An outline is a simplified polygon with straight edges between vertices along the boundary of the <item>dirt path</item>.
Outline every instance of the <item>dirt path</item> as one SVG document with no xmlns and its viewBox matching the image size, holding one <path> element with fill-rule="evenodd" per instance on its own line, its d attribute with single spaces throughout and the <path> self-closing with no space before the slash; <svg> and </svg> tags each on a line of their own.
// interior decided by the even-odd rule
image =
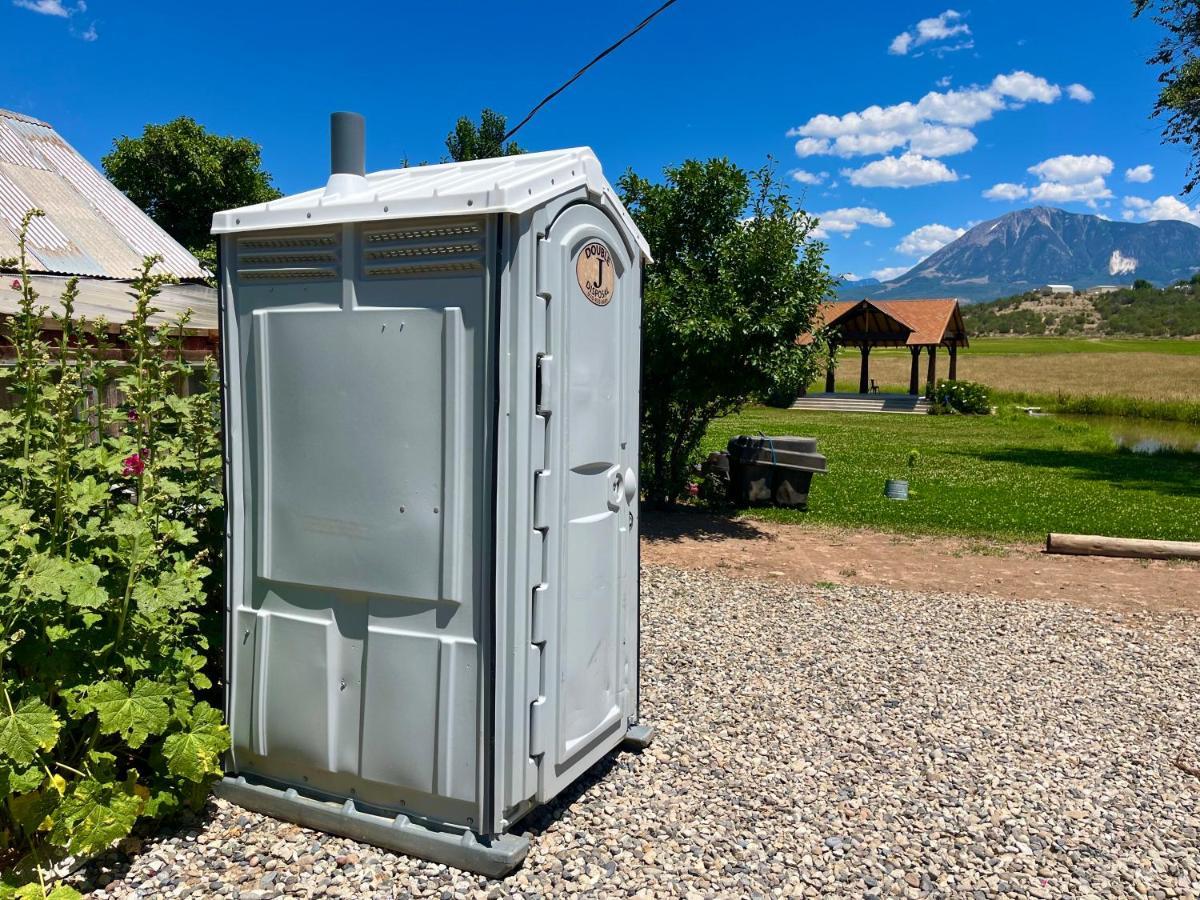
<svg viewBox="0 0 1200 900">
<path fill-rule="evenodd" d="M 870 531 L 780 524 L 740 518 L 732 519 L 691 512 L 647 515 L 643 522 L 642 562 L 741 574 L 766 580 L 884 586 L 904 590 L 991 594 L 1012 599 L 1060 599 L 1098 608 L 1121 610 L 1200 611 L 1200 563 L 1045 555 L 1040 546 L 951 537 L 915 537 Z"/>
</svg>

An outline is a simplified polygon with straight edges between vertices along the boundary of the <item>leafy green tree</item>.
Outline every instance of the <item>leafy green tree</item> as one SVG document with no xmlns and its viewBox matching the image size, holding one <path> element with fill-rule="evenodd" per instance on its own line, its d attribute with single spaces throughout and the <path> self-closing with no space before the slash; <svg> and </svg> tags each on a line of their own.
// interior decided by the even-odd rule
<svg viewBox="0 0 1200 900">
<path fill-rule="evenodd" d="M 1133 0 L 1135 18 L 1152 9 L 1152 18 L 1168 32 L 1147 63 L 1160 67 L 1159 81 L 1162 86 L 1152 115 L 1164 118 L 1163 139 L 1165 143 L 1185 145 L 1191 152 L 1192 158 L 1183 192 L 1190 193 L 1200 181 L 1200 57 L 1200 11 L 1195 0 Z"/>
<path fill-rule="evenodd" d="M 268 201 L 281 196 L 262 166 L 261 147 L 250 139 L 212 134 L 190 117 L 184 116 L 162 125 L 148 124 L 140 137 L 122 136 L 114 141 L 114 149 L 101 160 L 107 177 L 169 234 L 210 267 L 215 263 L 215 243 L 209 233 L 213 214 L 221 210 Z"/>
<path fill-rule="evenodd" d="M 505 116 L 487 108 L 482 111 L 478 125 L 470 118 L 465 116 L 458 119 L 454 129 L 447 137 L 445 143 L 451 159 L 457 162 L 522 154 L 524 150 L 513 141 L 503 142 L 507 121 Z"/>
<path fill-rule="evenodd" d="M 665 170 L 665 180 L 657 184 L 628 171 L 619 181 L 623 199 L 649 243 L 655 261 L 645 271 L 643 319 L 642 428 L 642 483 L 651 504 L 669 505 L 686 490 L 690 467 L 710 422 L 743 406 L 751 398 L 776 394 L 785 380 L 795 385 L 809 381 L 821 361 L 821 349 L 795 343 L 808 330 L 819 303 L 830 294 L 836 282 L 823 262 L 824 245 L 809 238 L 817 220 L 794 207 L 770 165 L 748 173 L 724 158 L 705 161 L 690 160 Z"/>
</svg>

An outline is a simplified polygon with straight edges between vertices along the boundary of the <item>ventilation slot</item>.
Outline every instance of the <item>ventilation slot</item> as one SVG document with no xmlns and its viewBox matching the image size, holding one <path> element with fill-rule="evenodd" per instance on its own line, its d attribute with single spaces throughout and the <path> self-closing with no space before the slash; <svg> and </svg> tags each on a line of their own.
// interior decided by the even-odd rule
<svg viewBox="0 0 1200 900">
<path fill-rule="evenodd" d="M 366 278 L 394 278 L 462 275 L 481 271 L 483 267 L 483 243 L 482 222 L 445 222 L 443 223 L 409 227 L 395 227 L 384 230 L 368 231 L 363 234 L 363 273 Z"/>
<path fill-rule="evenodd" d="M 238 241 L 238 275 L 242 281 L 278 281 L 301 280 L 306 281 L 336 279 L 339 274 L 338 236 L 332 233 L 246 238 Z"/>
</svg>

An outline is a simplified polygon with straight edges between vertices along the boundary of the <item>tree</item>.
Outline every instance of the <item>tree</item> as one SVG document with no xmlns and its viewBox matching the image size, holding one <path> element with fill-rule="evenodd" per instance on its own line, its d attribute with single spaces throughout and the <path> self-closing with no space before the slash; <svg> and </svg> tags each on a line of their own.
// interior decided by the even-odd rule
<svg viewBox="0 0 1200 900">
<path fill-rule="evenodd" d="M 1200 182 L 1200 58 L 1196 57 L 1200 49 L 1200 11 L 1195 0 L 1133 0 L 1135 18 L 1153 8 L 1152 19 L 1168 31 L 1148 63 L 1162 68 L 1158 80 L 1162 86 L 1152 116 L 1164 118 L 1163 139 L 1165 143 L 1182 144 L 1189 148 L 1192 156 L 1183 193 L 1190 193 Z"/>
<path fill-rule="evenodd" d="M 271 200 L 281 196 L 262 167 L 261 147 L 250 139 L 212 134 L 190 117 L 183 116 L 163 125 L 148 124 L 140 137 L 123 136 L 115 140 L 113 150 L 101 160 L 107 177 L 169 234 L 210 267 L 215 263 L 215 243 L 209 233 L 213 214 L 217 211 Z"/>
<path fill-rule="evenodd" d="M 809 239 L 817 220 L 794 208 L 769 165 L 749 174 L 724 158 L 705 161 L 690 160 L 666 170 L 663 183 L 653 183 L 628 171 L 619 182 L 624 202 L 649 242 L 655 262 L 645 272 L 643 317 L 642 430 L 642 483 L 650 503 L 669 505 L 687 489 L 688 469 L 712 420 L 741 408 L 750 398 L 776 393 L 784 380 L 807 384 L 819 363 L 820 350 L 795 343 L 808 330 L 818 305 L 836 284 L 823 261 L 824 245 Z"/>
<path fill-rule="evenodd" d="M 452 160 L 460 162 L 464 161 L 522 154 L 524 150 L 514 142 L 504 143 L 503 139 L 506 132 L 506 117 L 486 108 L 482 111 L 478 127 L 468 116 L 459 118 L 454 129 L 447 137 L 445 142 Z"/>
</svg>

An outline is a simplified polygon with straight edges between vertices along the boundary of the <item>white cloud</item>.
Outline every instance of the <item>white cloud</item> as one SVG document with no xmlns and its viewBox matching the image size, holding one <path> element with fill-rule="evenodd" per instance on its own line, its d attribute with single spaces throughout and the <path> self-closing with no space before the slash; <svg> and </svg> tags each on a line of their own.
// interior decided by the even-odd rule
<svg viewBox="0 0 1200 900">
<path fill-rule="evenodd" d="M 1059 99 L 1062 93 L 1061 88 L 1040 77 L 1024 71 L 1016 71 L 1008 75 L 999 75 L 992 81 L 992 89 L 1002 96 L 1011 98 L 1021 102 L 1053 103 Z"/>
<path fill-rule="evenodd" d="M 826 140 L 806 137 L 798 140 L 795 146 L 795 151 L 798 156 L 803 157 L 818 155 L 828 155 L 830 151 L 830 142 Z"/>
<path fill-rule="evenodd" d="M 1110 199 L 1114 196 L 1102 177 L 1097 176 L 1084 182 L 1072 182 L 1044 181 L 1032 188 L 1029 195 L 1033 201 L 1055 203 L 1084 202 L 1094 206 L 1095 200 Z"/>
<path fill-rule="evenodd" d="M 882 268 L 871 272 L 871 276 L 882 282 L 890 281 L 908 272 L 912 268 L 909 266 L 896 266 Z"/>
<path fill-rule="evenodd" d="M 977 139 L 973 132 L 965 128 L 930 124 L 925 126 L 911 137 L 909 142 L 910 151 L 928 157 L 940 157 L 954 155 L 969 151 L 976 145 Z"/>
<path fill-rule="evenodd" d="M 849 272 L 841 274 L 841 278 L 846 281 L 851 283 L 856 282 L 862 280 L 862 276 Z"/>
<path fill-rule="evenodd" d="M 894 223 L 887 214 L 877 209 L 866 207 L 855 207 L 851 208 L 840 208 L 818 213 L 819 227 L 813 230 L 813 236 L 822 239 L 828 237 L 830 233 L 846 235 L 855 231 L 862 225 L 883 228 L 891 227 Z"/>
<path fill-rule="evenodd" d="M 64 6 L 62 0 L 13 0 L 15 6 L 41 14 L 64 18 L 68 18 L 76 12 L 86 11 L 86 6 L 83 2 L 72 8 Z"/>
<path fill-rule="evenodd" d="M 1143 221 L 1164 220 L 1177 220 L 1200 226 L 1200 207 L 1190 207 L 1174 196 L 1162 196 L 1153 201 L 1138 197 L 1129 196 L 1124 198 L 1123 202 L 1127 209 L 1124 215 L 1126 219 L 1135 219 Z"/>
<path fill-rule="evenodd" d="M 1103 178 L 1113 172 L 1113 162 L 1110 158 L 1100 155 L 1062 155 L 1047 159 L 1027 169 L 1044 181 L 1062 182 L 1068 184 L 1076 184 L 1091 181 L 1098 177 Z"/>
<path fill-rule="evenodd" d="M 1029 192 L 1028 188 L 1023 185 L 1012 183 L 998 183 L 981 193 L 984 198 L 995 200 L 1014 201 L 1028 196 Z"/>
<path fill-rule="evenodd" d="M 970 129 L 1002 110 L 1013 109 L 1029 102 L 1054 103 L 1062 96 L 1062 89 L 1039 76 L 1020 70 L 997 76 L 988 85 L 929 92 L 917 101 L 906 101 L 888 106 L 874 105 L 842 115 L 818 114 L 788 132 L 789 137 L 798 138 L 795 148 L 799 156 L 833 155 L 843 157 L 883 155 L 896 150 L 934 158 L 967 152 L 977 144 L 977 138 Z"/>
<path fill-rule="evenodd" d="M 1067 86 L 1067 92 L 1069 97 L 1073 100 L 1084 103 L 1091 103 L 1095 97 L 1094 92 L 1089 89 L 1085 86 L 1079 83 L 1074 83 Z"/>
<path fill-rule="evenodd" d="M 14 6 L 34 12 L 38 14 L 67 19 L 87 11 L 87 3 L 83 0 L 79 0 L 73 5 L 65 5 L 63 0 L 13 0 Z M 82 31 L 78 31 L 74 26 L 68 25 L 69 33 L 87 42 L 92 42 L 98 39 L 98 34 L 94 22 Z"/>
<path fill-rule="evenodd" d="M 1154 167 L 1148 163 L 1130 168 L 1125 171 L 1125 177 L 1126 181 L 1137 183 L 1147 183 L 1153 180 L 1154 176 Z"/>
<path fill-rule="evenodd" d="M 938 87 L 945 88 L 949 87 L 952 82 L 951 76 L 947 75 L 937 80 L 936 84 Z"/>
<path fill-rule="evenodd" d="M 828 172 L 813 173 L 805 170 L 798 169 L 791 172 L 792 178 L 799 183 L 813 186 L 822 184 L 828 177 Z"/>
<path fill-rule="evenodd" d="M 894 55 L 906 55 L 911 47 L 914 39 L 912 34 L 906 31 L 899 34 L 893 39 L 889 46 L 889 52 Z"/>
<path fill-rule="evenodd" d="M 1097 200 L 1110 200 L 1113 196 L 1104 179 L 1113 172 L 1113 161 L 1105 156 L 1093 154 L 1089 155 L 1063 155 L 1051 158 L 1029 167 L 1028 171 L 1039 178 L 1040 182 L 1029 191 L 1030 198 L 1037 202 L 1061 203 L 1082 202 L 1094 207 Z"/>
<path fill-rule="evenodd" d="M 939 160 L 926 158 L 914 153 L 906 153 L 898 157 L 890 156 L 872 162 L 858 169 L 843 170 L 842 174 L 854 185 L 862 187 L 911 187 L 958 180 L 958 175 Z"/>
<path fill-rule="evenodd" d="M 907 55 L 912 48 L 962 35 L 968 37 L 971 33 L 970 28 L 962 21 L 963 15 L 955 10 L 949 9 L 939 15 L 921 20 L 914 27 L 899 34 L 892 41 L 889 47 L 889 52 L 894 55 Z M 944 51 L 955 49 L 963 49 L 972 42 L 964 41 L 952 48 L 940 48 Z"/>
<path fill-rule="evenodd" d="M 966 233 L 966 229 L 960 228 L 954 228 L 935 223 L 919 227 L 905 236 L 897 246 L 896 250 L 904 254 L 921 258 L 926 257 L 940 249 L 947 244 Z"/>
</svg>

